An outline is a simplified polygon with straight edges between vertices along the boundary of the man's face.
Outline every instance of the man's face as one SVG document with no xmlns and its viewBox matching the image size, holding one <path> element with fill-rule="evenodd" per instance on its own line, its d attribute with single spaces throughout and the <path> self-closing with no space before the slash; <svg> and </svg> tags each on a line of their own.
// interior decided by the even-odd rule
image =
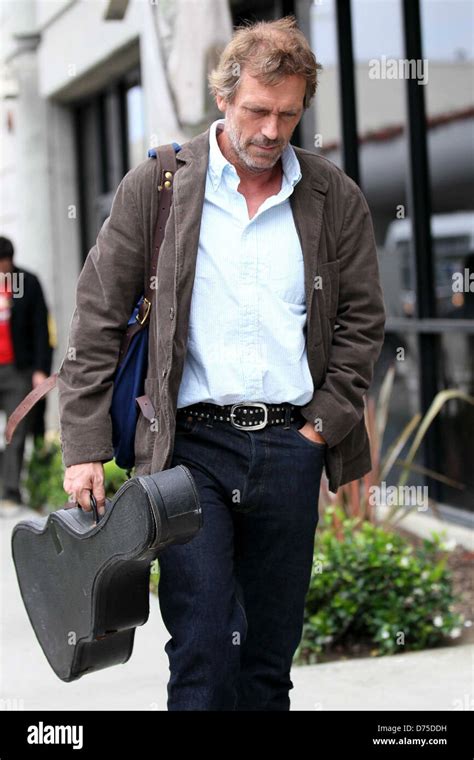
<svg viewBox="0 0 474 760">
<path fill-rule="evenodd" d="M 4 259 L 0 259 L 0 274 L 6 274 L 13 271 L 13 260 L 10 258 L 2 258 Z"/>
<path fill-rule="evenodd" d="M 257 170 L 268 170 L 276 164 L 285 148 L 288 144 L 304 110 L 303 103 L 306 87 L 306 80 L 301 75 L 289 75 L 275 85 L 266 85 L 244 71 L 233 103 L 227 103 L 221 96 L 216 97 L 218 108 L 225 113 L 226 123 L 225 129 L 232 148 L 242 163 L 250 169 Z"/>
</svg>

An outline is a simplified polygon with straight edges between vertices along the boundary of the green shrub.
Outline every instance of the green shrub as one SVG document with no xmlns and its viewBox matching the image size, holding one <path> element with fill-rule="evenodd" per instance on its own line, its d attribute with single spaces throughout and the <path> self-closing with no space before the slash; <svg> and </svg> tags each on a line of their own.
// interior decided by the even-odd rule
<svg viewBox="0 0 474 760">
<path fill-rule="evenodd" d="M 122 485 L 127 479 L 126 471 L 122 469 L 116 464 L 115 460 L 112 460 L 104 464 L 104 475 L 105 483 L 104 481 L 106 496 L 108 498 L 112 498 Z"/>
<path fill-rule="evenodd" d="M 62 485 L 64 474 L 60 445 L 58 441 L 50 437 L 46 439 L 39 437 L 35 439 L 34 447 L 28 464 L 25 485 L 29 498 L 29 506 L 34 509 L 40 509 L 44 507 L 55 509 L 63 505 L 67 500 L 67 495 L 64 491 Z"/>
<path fill-rule="evenodd" d="M 158 594 L 159 577 L 160 573 L 159 564 L 159 558 L 152 561 L 150 568 L 151 568 L 150 577 L 150 592 L 154 594 Z"/>
<path fill-rule="evenodd" d="M 68 497 L 63 489 L 64 471 L 60 443 L 58 437 L 49 436 L 45 439 L 37 437 L 28 465 L 25 486 L 29 496 L 29 506 L 34 509 L 40 509 L 44 507 L 52 511 L 61 507 L 67 502 Z M 127 479 L 126 472 L 117 466 L 113 460 L 104 464 L 105 489 L 107 498 L 111 498 Z"/>
<path fill-rule="evenodd" d="M 415 550 L 404 537 L 367 522 L 356 530 L 356 518 L 347 519 L 339 508 L 327 508 L 322 521 L 322 530 L 317 537 L 311 582 L 306 599 L 302 640 L 295 655 L 296 662 L 315 662 L 334 645 L 355 640 L 372 643 L 374 655 L 394 654 L 402 651 L 419 650 L 441 644 L 449 636 L 458 637 L 464 618 L 453 611 L 453 596 L 450 571 L 446 567 L 447 556 L 441 538 L 436 534 Z M 342 521 L 343 538 L 337 537 L 331 526 L 334 519 L 333 510 Z"/>
</svg>

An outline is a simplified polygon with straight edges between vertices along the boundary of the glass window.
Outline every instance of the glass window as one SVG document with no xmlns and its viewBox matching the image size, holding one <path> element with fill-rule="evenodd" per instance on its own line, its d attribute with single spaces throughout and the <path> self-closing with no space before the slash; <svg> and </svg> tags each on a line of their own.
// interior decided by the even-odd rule
<svg viewBox="0 0 474 760">
<path fill-rule="evenodd" d="M 447 402 L 441 413 L 441 435 L 440 472 L 454 483 L 441 485 L 441 499 L 443 503 L 474 511 L 474 483 L 472 461 L 472 442 L 474 426 L 474 407 L 463 401 L 454 399 Z M 474 334 L 454 331 L 442 336 L 442 370 L 443 376 L 439 379 L 441 388 L 455 388 L 474 396 Z M 468 307 L 472 316 L 474 295 L 470 293 Z"/>
<path fill-rule="evenodd" d="M 335 8 L 333 0 L 323 3 L 313 2 L 310 16 L 311 46 L 317 61 L 322 64 L 323 70 L 318 73 L 319 80 L 315 96 L 311 106 L 314 110 L 315 126 L 314 144 L 306 147 L 325 156 L 342 168 L 342 157 L 341 144 L 339 82 Z"/>
<path fill-rule="evenodd" d="M 148 146 L 145 134 L 142 90 L 139 70 L 133 69 L 125 76 L 110 83 L 107 87 L 77 104 L 75 109 L 78 161 L 79 189 L 81 201 L 81 244 L 83 260 L 95 242 L 100 228 L 109 215 L 115 193 L 120 182 L 127 171 L 146 159 Z"/>
<path fill-rule="evenodd" d="M 383 433 L 382 460 L 385 457 L 390 447 L 395 443 L 406 426 L 420 410 L 419 405 L 420 392 L 419 357 L 416 334 L 408 332 L 404 335 L 392 333 L 387 335 L 378 361 L 374 370 L 374 376 L 370 396 L 377 398 L 382 384 L 390 367 L 395 365 L 395 377 L 391 395 L 386 427 Z M 386 485 L 397 485 L 402 472 L 401 466 L 395 464 L 391 469 L 386 479 Z M 406 485 L 411 486 L 425 485 L 424 476 L 412 469 L 409 473 Z M 423 466 L 424 461 L 423 443 L 415 456 L 414 464 Z M 399 455 L 399 459 L 404 459 L 413 440 L 413 434 Z"/>
<path fill-rule="evenodd" d="M 431 229 L 436 290 L 436 316 L 442 318 L 458 318 L 464 312 L 466 292 L 455 286 L 456 277 L 463 274 L 474 253 L 474 118 L 472 114 L 472 105 L 474 98 L 474 5 L 471 0 L 452 0 L 449 4 L 436 0 L 421 0 L 421 14 L 423 37 L 423 55 L 428 63 L 428 75 L 425 87 L 425 104 L 428 127 L 428 154 L 430 167 L 432 212 Z"/>
</svg>

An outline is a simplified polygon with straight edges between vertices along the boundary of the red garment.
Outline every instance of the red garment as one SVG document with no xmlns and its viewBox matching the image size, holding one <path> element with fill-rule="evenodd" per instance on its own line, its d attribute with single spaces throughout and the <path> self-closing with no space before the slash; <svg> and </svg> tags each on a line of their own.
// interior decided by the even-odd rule
<svg viewBox="0 0 474 760">
<path fill-rule="evenodd" d="M 14 353 L 11 328 L 12 293 L 6 282 L 3 284 L 0 279 L 0 364 L 8 364 L 14 362 Z"/>
</svg>

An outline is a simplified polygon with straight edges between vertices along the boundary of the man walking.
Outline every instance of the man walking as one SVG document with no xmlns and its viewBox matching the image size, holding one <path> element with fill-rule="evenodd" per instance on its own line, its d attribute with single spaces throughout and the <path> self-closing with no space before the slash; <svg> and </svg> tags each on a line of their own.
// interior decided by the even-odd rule
<svg viewBox="0 0 474 760">
<path fill-rule="evenodd" d="M 40 282 L 35 275 L 14 263 L 14 246 L 7 237 L 0 237 L 0 407 L 8 418 L 27 393 L 45 380 L 50 371 L 52 350 L 50 345 L 48 326 L 48 312 Z M 21 420 L 10 443 L 4 450 L 2 472 L 2 498 L 0 504 L 0 515 L 11 516 L 17 513 L 23 502 L 20 485 L 27 428 L 27 420 Z"/>
<path fill-rule="evenodd" d="M 90 510 L 90 491 L 104 504 L 103 462 L 113 457 L 109 411 L 121 335 L 146 277 L 158 276 L 150 328 L 149 367 L 144 389 L 154 410 L 154 423 L 140 415 L 135 440 L 136 474 L 155 472 L 184 462 L 195 477 L 203 512 L 203 528 L 189 544 L 168 546 L 160 555 L 159 601 L 163 620 L 171 636 L 166 646 L 171 672 L 168 688 L 168 710 L 288 710 L 292 659 L 301 638 L 305 597 L 310 583 L 321 474 L 325 467 L 331 491 L 371 470 L 369 443 L 364 420 L 364 400 L 383 341 L 384 311 L 372 224 L 367 202 L 357 185 L 330 161 L 290 144 L 291 135 L 315 93 L 319 66 L 303 34 L 292 17 L 238 28 L 209 79 L 218 107 L 226 116 L 186 143 L 177 154 L 178 168 L 173 181 L 173 205 L 155 273 L 147 270 L 157 208 L 158 161 L 149 159 L 127 174 L 116 193 L 110 217 L 105 222 L 80 274 L 69 342 L 73 358 L 64 358 L 58 377 L 65 490 Z"/>
</svg>

